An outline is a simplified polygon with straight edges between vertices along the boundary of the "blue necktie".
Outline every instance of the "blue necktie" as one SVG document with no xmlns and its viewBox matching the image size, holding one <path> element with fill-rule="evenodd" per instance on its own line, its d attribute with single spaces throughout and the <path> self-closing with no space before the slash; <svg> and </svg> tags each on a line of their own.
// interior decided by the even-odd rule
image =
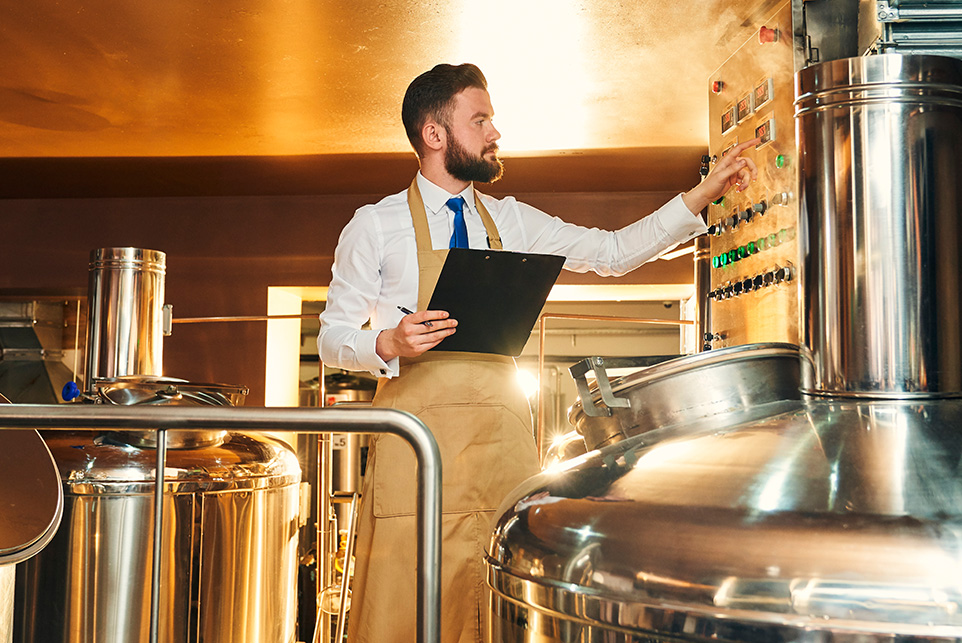
<svg viewBox="0 0 962 643">
<path fill-rule="evenodd" d="M 451 209 L 455 214 L 453 228 L 453 232 L 450 241 L 449 248 L 469 248 L 468 239 L 466 226 L 463 213 L 464 199 L 460 196 L 449 199 L 446 203 L 447 207 Z"/>
</svg>

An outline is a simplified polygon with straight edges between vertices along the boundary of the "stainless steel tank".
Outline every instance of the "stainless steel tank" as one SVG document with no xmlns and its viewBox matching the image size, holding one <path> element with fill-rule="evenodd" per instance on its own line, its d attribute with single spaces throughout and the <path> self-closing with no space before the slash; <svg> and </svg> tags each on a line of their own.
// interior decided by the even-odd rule
<svg viewBox="0 0 962 643">
<path fill-rule="evenodd" d="M 752 403 L 732 393 L 730 410 L 685 416 L 701 363 L 686 357 L 661 379 L 656 404 L 680 411 L 642 430 L 628 429 L 620 440 L 539 474 L 514 491 L 500 507 L 487 558 L 493 642 L 676 642 L 683 641 L 863 643 L 962 642 L 962 395 L 959 390 L 959 226 L 962 180 L 950 152 L 962 148 L 962 60 L 888 55 L 824 63 L 802 70 L 796 78 L 800 184 L 803 335 L 807 344 L 797 356 L 801 395 Z M 753 360 L 737 360 L 738 379 L 761 382 L 771 376 Z M 699 379 L 706 400 L 729 385 L 731 378 Z M 647 401 L 644 385 L 620 395 Z M 616 406 L 610 416 L 631 415 Z"/>
<path fill-rule="evenodd" d="M 223 431 L 170 432 L 166 463 L 160 640 L 176 641 L 289 643 L 295 639 L 296 580 L 300 469 L 295 453 L 284 443 L 264 436 Z M 114 430 L 99 432 L 43 432 L 59 468 L 64 490 L 64 521 L 57 535 L 42 553 L 18 567 L 17 641 L 131 643 L 148 639 L 150 620 L 155 451 L 150 445 L 154 434 Z M 128 376 L 119 380 L 94 380 L 99 396 L 114 398 L 109 403 L 226 404 L 242 400 L 247 391 L 237 387 Z"/>
<path fill-rule="evenodd" d="M 45 432 L 45 438 L 59 470 L 63 488 L 63 519 L 58 533 L 42 553 L 18 566 L 14 637 L 21 642 L 138 643 L 149 639 L 151 619 L 151 581 L 155 563 L 160 564 L 159 640 L 214 643 L 290 643 L 295 640 L 297 554 L 301 474 L 295 453 L 285 444 L 268 436 L 220 431 L 167 431 L 164 483 L 162 559 L 153 560 L 156 447 L 155 433 L 113 429 L 96 432 Z M 239 386 L 194 383 L 163 376 L 161 363 L 165 254 L 136 248 L 107 248 L 92 251 L 90 265 L 88 370 L 82 402 L 115 405 L 242 405 L 248 389 Z"/>
</svg>

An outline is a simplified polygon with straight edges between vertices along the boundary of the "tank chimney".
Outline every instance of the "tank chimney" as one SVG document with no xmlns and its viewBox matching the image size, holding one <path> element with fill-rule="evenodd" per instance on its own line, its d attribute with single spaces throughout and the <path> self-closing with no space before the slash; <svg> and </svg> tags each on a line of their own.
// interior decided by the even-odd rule
<svg viewBox="0 0 962 643">
<path fill-rule="evenodd" d="M 165 252 L 128 247 L 94 249 L 90 255 L 88 291 L 88 312 L 87 365 L 84 390 L 91 391 L 94 378 L 110 378 L 128 375 L 162 376 L 163 309 L 165 281 Z"/>
</svg>

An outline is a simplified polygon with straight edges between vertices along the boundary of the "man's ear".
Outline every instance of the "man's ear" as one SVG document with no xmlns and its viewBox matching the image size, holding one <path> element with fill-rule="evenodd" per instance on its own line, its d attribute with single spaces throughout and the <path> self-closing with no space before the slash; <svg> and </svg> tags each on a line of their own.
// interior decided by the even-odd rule
<svg viewBox="0 0 962 643">
<path fill-rule="evenodd" d="M 422 139 L 424 143 L 429 149 L 436 150 L 440 150 L 444 145 L 446 141 L 446 131 L 444 127 L 432 120 L 428 120 L 422 128 L 421 133 Z"/>
</svg>

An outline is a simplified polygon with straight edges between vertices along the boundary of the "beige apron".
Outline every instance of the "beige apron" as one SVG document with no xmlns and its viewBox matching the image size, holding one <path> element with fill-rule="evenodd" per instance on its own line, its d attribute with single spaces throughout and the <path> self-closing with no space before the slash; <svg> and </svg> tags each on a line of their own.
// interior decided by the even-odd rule
<svg viewBox="0 0 962 643">
<path fill-rule="evenodd" d="M 482 641 L 485 604 L 483 557 L 494 511 L 508 492 L 539 469 L 528 404 L 516 382 L 516 369 L 512 359 L 498 355 L 429 351 L 417 359 L 401 359 L 399 377 L 380 380 L 373 405 L 407 410 L 417 416 L 430 428 L 439 444 L 443 470 L 441 643 L 476 643 Z M 398 437 L 385 435 L 372 438 L 364 483 L 348 640 L 353 643 L 413 643 L 416 639 L 415 459 L 411 448 Z M 433 250 L 423 203 L 415 179 L 408 191 L 418 251 L 419 277 L 418 310 L 425 310 L 448 250 Z M 502 249 L 494 222 L 476 194 L 476 203 L 484 222 L 491 249 Z"/>
</svg>

